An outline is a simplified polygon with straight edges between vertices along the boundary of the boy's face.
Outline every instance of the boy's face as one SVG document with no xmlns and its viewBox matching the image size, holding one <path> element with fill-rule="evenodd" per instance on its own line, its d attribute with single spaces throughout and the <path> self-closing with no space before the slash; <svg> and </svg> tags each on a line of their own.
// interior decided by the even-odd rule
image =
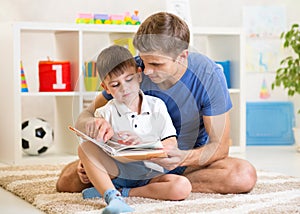
<svg viewBox="0 0 300 214">
<path fill-rule="evenodd" d="M 141 73 L 137 71 L 135 67 L 130 67 L 124 71 L 124 73 L 118 76 L 114 75 L 108 76 L 110 75 L 107 75 L 102 83 L 102 87 L 117 100 L 127 105 L 128 107 L 139 95 L 140 83 L 142 79 L 141 74 Z"/>
</svg>

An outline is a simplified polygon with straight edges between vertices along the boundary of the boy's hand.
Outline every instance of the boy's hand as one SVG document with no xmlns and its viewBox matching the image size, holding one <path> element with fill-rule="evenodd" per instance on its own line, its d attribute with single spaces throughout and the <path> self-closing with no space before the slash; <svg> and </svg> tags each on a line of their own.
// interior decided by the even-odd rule
<svg viewBox="0 0 300 214">
<path fill-rule="evenodd" d="M 102 140 L 105 142 L 111 138 L 114 134 L 113 130 L 110 124 L 103 118 L 93 118 L 93 119 L 86 122 L 86 134 L 93 138 L 94 138 L 99 141 Z"/>
<path fill-rule="evenodd" d="M 118 135 L 121 139 L 118 140 L 118 143 L 128 145 L 134 145 L 142 143 L 142 139 L 137 135 L 134 133 L 127 131 L 120 131 L 118 134 Z"/>
</svg>

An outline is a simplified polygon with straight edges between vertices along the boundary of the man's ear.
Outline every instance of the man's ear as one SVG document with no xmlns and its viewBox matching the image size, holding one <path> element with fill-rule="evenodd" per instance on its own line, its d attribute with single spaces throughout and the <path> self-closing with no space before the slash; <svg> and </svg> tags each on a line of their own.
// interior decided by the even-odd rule
<svg viewBox="0 0 300 214">
<path fill-rule="evenodd" d="M 176 60 L 178 63 L 182 64 L 186 64 L 187 61 L 186 61 L 188 58 L 188 50 L 186 49 L 182 51 L 178 56 Z"/>
<path fill-rule="evenodd" d="M 108 88 L 104 82 L 101 82 L 101 85 L 104 90 L 106 90 L 107 93 L 110 94 L 110 92 Z"/>
<path fill-rule="evenodd" d="M 179 55 L 180 58 L 187 59 L 188 55 L 188 50 L 186 49 L 182 51 Z"/>
</svg>

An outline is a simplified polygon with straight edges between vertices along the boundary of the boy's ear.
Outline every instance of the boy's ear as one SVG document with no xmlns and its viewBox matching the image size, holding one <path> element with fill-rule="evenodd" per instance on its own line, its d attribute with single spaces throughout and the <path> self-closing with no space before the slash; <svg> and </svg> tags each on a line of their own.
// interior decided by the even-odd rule
<svg viewBox="0 0 300 214">
<path fill-rule="evenodd" d="M 106 90 L 107 93 L 110 94 L 110 92 L 108 88 L 105 83 L 101 82 L 101 85 L 104 90 Z"/>
<path fill-rule="evenodd" d="M 141 73 L 142 72 L 142 68 L 141 67 L 137 67 L 137 73 Z"/>
<path fill-rule="evenodd" d="M 139 71 L 135 74 L 138 75 L 138 80 L 140 84 L 142 81 L 142 75 L 141 71 Z"/>
</svg>

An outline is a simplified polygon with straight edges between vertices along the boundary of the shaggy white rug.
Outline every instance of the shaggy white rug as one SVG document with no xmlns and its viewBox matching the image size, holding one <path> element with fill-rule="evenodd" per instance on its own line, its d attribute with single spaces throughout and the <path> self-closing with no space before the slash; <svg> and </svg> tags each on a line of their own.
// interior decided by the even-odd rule
<svg viewBox="0 0 300 214">
<path fill-rule="evenodd" d="M 192 193 L 185 201 L 163 201 L 134 197 L 126 198 L 126 202 L 136 209 L 134 213 L 173 213 L 269 213 L 300 213 L 300 178 L 292 177 L 276 173 L 259 171 L 257 184 L 253 190 L 247 194 L 229 194 L 225 195 L 217 194 L 212 194 Z M 106 203 L 101 199 L 95 199 L 83 200 L 80 193 L 58 193 L 55 189 L 55 184 L 63 165 L 36 165 L 32 166 L 20 166 L 0 167 L 0 186 L 5 189 L 24 199 L 46 213 L 75 213 L 79 214 L 94 213 L 100 213 Z"/>
</svg>

